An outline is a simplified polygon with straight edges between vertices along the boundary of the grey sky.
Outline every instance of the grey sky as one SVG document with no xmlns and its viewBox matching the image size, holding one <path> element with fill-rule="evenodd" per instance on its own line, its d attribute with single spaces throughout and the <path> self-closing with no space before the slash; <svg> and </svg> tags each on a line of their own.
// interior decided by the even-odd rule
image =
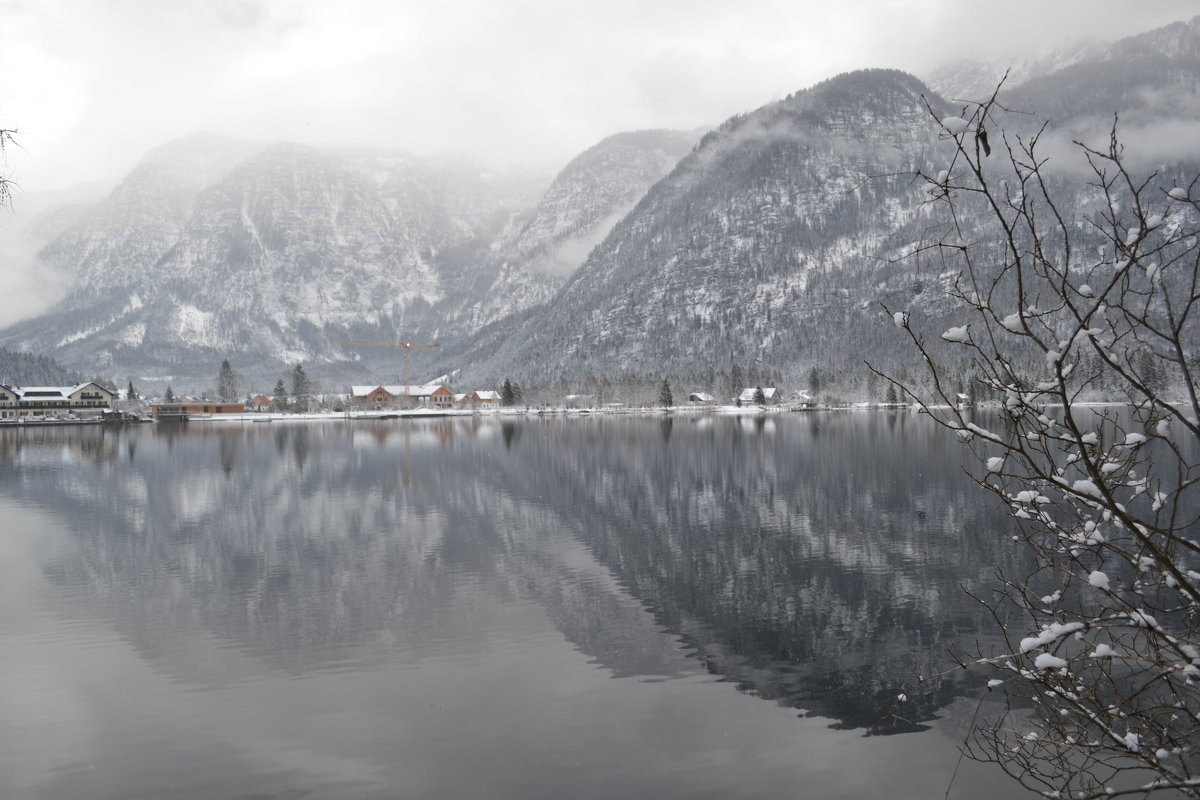
<svg viewBox="0 0 1200 800">
<path fill-rule="evenodd" d="M 459 152 L 498 162 L 544 161 L 555 167 L 611 132 L 654 127 L 688 128 L 713 124 L 844 70 L 890 65 L 917 72 L 955 56 L 1017 54 L 1075 37 L 1116 38 L 1200 13 L 1195 0 L 1009 0 L 1002 5 L 945 0 L 855 0 L 845 3 L 766 0 L 607 0 L 603 3 L 562 0 L 194 0 L 0 0 L 0 127 L 19 127 L 22 152 L 10 153 L 8 169 L 28 194 L 120 177 L 150 146 L 202 129 L 242 138 L 394 146 L 419 153 Z"/>
</svg>

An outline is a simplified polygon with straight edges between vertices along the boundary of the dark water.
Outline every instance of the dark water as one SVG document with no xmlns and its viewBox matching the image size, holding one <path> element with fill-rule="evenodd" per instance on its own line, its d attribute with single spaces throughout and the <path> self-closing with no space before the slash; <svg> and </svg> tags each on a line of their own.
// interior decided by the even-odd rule
<svg viewBox="0 0 1200 800">
<path fill-rule="evenodd" d="M 1018 557 L 992 502 L 963 476 L 959 448 L 925 419 L 901 414 L 459 420 L 0 430 L 0 798 L 516 798 L 943 797 L 984 677 L 946 681 L 905 703 L 906 724 L 886 719 L 896 695 L 911 678 L 948 665 L 947 649 L 993 637 L 990 620 L 961 590 L 987 586 L 995 569 Z M 999 773 L 967 763 L 954 780 L 951 798 L 1012 797 L 1017 792 Z"/>
</svg>

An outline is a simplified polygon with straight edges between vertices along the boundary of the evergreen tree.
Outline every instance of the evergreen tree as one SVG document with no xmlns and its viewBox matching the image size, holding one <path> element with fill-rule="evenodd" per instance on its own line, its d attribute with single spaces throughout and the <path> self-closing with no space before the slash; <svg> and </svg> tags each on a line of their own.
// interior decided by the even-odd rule
<svg viewBox="0 0 1200 800">
<path fill-rule="evenodd" d="M 127 399 L 131 401 L 139 399 L 135 389 L 131 379 L 129 379 L 126 395 Z"/>
<path fill-rule="evenodd" d="M 743 374 L 739 365 L 734 363 L 731 369 L 730 376 L 730 392 L 731 396 L 735 397 L 739 396 L 743 389 Z"/>
<path fill-rule="evenodd" d="M 239 393 L 237 377 L 230 365 L 229 361 L 226 359 L 222 361 L 219 373 L 217 387 L 217 396 L 220 402 L 225 403 L 231 403 L 235 401 Z"/>
<path fill-rule="evenodd" d="M 172 389 L 170 385 L 168 385 L 165 392 L 164 397 L 164 401 L 167 403 L 171 403 L 175 402 L 175 396 Z"/>
<path fill-rule="evenodd" d="M 273 401 L 274 410 L 279 411 L 285 410 L 287 405 L 287 391 L 282 378 L 278 380 L 274 390 Z"/>
<path fill-rule="evenodd" d="M 664 379 L 659 390 L 658 401 L 661 406 L 669 408 L 673 406 L 674 404 L 672 392 L 667 379 Z"/>
<path fill-rule="evenodd" d="M 815 396 L 821 389 L 821 377 L 816 365 L 810 369 L 808 380 L 810 392 Z"/>
<path fill-rule="evenodd" d="M 898 403 L 897 395 L 893 384 L 889 383 L 886 391 L 885 402 L 890 405 Z"/>
<path fill-rule="evenodd" d="M 301 364 L 299 362 L 292 371 L 292 395 L 297 411 L 303 412 L 309 410 L 309 406 L 311 401 L 311 389 L 309 379 Z"/>
<path fill-rule="evenodd" d="M 14 351 L 0 346 L 0 383 L 7 385 L 74 385 L 84 381 L 79 373 L 69 370 L 46 356 Z"/>
<path fill-rule="evenodd" d="M 754 403 L 758 405 L 766 405 L 766 397 L 764 391 L 761 386 L 757 386 L 754 395 Z"/>
<path fill-rule="evenodd" d="M 524 396 L 523 391 L 519 383 L 513 381 L 512 385 L 513 397 L 513 405 L 522 405 L 524 402 Z"/>
<path fill-rule="evenodd" d="M 1158 360 L 1148 349 L 1144 349 L 1139 352 L 1136 368 L 1136 372 L 1145 387 L 1152 392 L 1157 393 L 1162 391 L 1165 387 L 1165 382 L 1162 371 L 1159 369 Z"/>
<path fill-rule="evenodd" d="M 516 403 L 514 388 L 511 380 L 506 378 L 501 391 L 501 404 L 504 406 L 512 406 Z"/>
</svg>

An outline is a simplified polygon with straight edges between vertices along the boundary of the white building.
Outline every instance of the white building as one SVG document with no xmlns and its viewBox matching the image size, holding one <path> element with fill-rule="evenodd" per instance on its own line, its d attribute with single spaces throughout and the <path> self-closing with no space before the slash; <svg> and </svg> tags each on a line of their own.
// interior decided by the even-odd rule
<svg viewBox="0 0 1200 800">
<path fill-rule="evenodd" d="M 12 387 L 0 385 L 0 417 L 9 419 L 42 416 L 96 416 L 111 410 L 116 393 L 93 382 L 63 387 L 45 386 Z"/>
<path fill-rule="evenodd" d="M 741 405 L 751 405 L 755 404 L 755 397 L 759 387 L 751 387 L 743 389 L 738 398 Z M 766 405 L 778 404 L 778 393 L 776 387 L 761 387 Z"/>
</svg>

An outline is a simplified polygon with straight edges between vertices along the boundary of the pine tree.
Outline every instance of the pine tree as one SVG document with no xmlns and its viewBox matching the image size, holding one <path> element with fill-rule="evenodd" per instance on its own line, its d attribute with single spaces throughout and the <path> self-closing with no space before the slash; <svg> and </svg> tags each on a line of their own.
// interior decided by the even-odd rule
<svg viewBox="0 0 1200 800">
<path fill-rule="evenodd" d="M 172 389 L 170 385 L 168 385 L 165 392 L 164 397 L 164 401 L 167 403 L 171 403 L 175 402 L 175 396 Z"/>
<path fill-rule="evenodd" d="M 896 404 L 898 401 L 894 385 L 889 383 L 886 392 L 885 399 L 885 403 L 892 405 Z"/>
<path fill-rule="evenodd" d="M 311 400 L 310 393 L 311 389 L 309 379 L 301 364 L 299 362 L 292 371 L 292 395 L 297 411 L 303 412 L 309 410 L 309 405 Z"/>
<path fill-rule="evenodd" d="M 128 383 L 127 391 L 126 396 L 128 400 L 133 401 L 139 399 L 135 389 L 131 379 L 130 379 Z"/>
<path fill-rule="evenodd" d="M 501 391 L 501 402 L 503 406 L 513 406 L 515 403 L 515 393 L 511 380 L 506 378 Z"/>
<path fill-rule="evenodd" d="M 234 402 L 239 394 L 236 375 L 230 365 L 229 361 L 226 358 L 221 365 L 218 378 L 217 391 L 218 400 L 223 403 L 229 403 Z"/>
<path fill-rule="evenodd" d="M 658 398 L 659 405 L 669 408 L 674 405 L 673 396 L 667 379 L 664 379 L 660 388 Z"/>
<path fill-rule="evenodd" d="M 282 378 L 278 380 L 274 390 L 273 402 L 274 410 L 279 411 L 285 410 L 287 403 L 287 391 Z"/>
<path fill-rule="evenodd" d="M 754 398 L 753 402 L 757 405 L 766 405 L 766 397 L 764 391 L 761 386 L 757 386 L 754 394 Z"/>
<path fill-rule="evenodd" d="M 743 389 L 743 374 L 739 365 L 734 363 L 731 369 L 730 378 L 730 392 L 733 397 L 739 396 Z"/>
<path fill-rule="evenodd" d="M 1141 379 L 1142 384 L 1150 391 L 1156 393 L 1161 392 L 1165 387 L 1166 382 L 1158 364 L 1158 359 L 1148 350 L 1144 349 L 1139 352 L 1136 367 L 1136 373 Z"/>
<path fill-rule="evenodd" d="M 524 400 L 523 390 L 519 383 L 513 382 L 512 386 L 513 394 L 513 405 L 519 405 L 523 404 Z"/>
</svg>

